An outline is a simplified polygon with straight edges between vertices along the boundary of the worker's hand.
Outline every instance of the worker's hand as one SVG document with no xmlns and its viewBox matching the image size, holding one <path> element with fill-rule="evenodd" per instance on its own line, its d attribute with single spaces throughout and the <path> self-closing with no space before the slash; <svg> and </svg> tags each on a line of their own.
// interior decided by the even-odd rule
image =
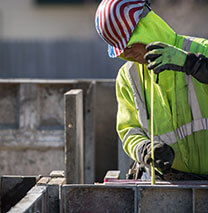
<svg viewBox="0 0 208 213">
<path fill-rule="evenodd" d="M 171 168 L 174 159 L 175 153 L 174 155 L 174 150 L 170 146 L 165 143 L 161 141 L 155 141 L 154 144 L 154 166 L 162 171 L 164 171 Z M 147 146 L 146 154 L 144 156 L 144 164 L 149 165 L 150 165 L 152 161 L 151 154 L 151 144 Z"/>
<path fill-rule="evenodd" d="M 146 46 L 147 52 L 144 57 L 148 62 L 149 63 L 147 67 L 149 69 L 153 69 L 155 74 L 157 74 L 165 70 L 182 71 L 183 71 L 183 67 L 185 63 L 187 56 L 188 53 L 174 46 L 170 45 L 160 42 L 154 42 Z"/>
</svg>

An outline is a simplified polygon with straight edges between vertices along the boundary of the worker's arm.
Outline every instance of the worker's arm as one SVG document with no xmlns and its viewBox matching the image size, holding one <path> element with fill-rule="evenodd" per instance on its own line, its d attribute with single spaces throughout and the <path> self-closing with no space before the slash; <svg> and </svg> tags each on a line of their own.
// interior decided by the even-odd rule
<svg viewBox="0 0 208 213">
<path fill-rule="evenodd" d="M 183 69 L 186 73 L 191 75 L 196 78 L 200 82 L 208 84 L 208 58 L 201 54 L 188 53 Z"/>
<path fill-rule="evenodd" d="M 118 103 L 117 122 L 117 131 L 122 141 L 124 150 L 130 157 L 136 161 L 141 163 L 147 166 L 151 163 L 151 153 L 150 138 L 146 134 L 138 118 L 138 112 L 135 105 L 133 93 L 128 77 L 127 72 L 125 72 L 125 66 L 123 66 L 119 72 L 116 81 L 116 94 Z M 174 152 L 172 148 L 168 145 L 161 141 L 154 141 L 155 161 L 155 167 L 160 168 L 158 169 L 164 170 L 170 168 L 173 162 L 174 156 Z"/>
<path fill-rule="evenodd" d="M 165 70 L 181 71 L 196 78 L 200 82 L 208 84 L 208 59 L 204 55 L 200 54 L 189 53 L 185 51 L 170 45 L 159 42 L 153 42 L 147 46 L 147 51 L 149 52 L 145 55 L 145 59 L 149 62 L 148 69 L 153 69 L 155 74 L 157 74 Z"/>
</svg>

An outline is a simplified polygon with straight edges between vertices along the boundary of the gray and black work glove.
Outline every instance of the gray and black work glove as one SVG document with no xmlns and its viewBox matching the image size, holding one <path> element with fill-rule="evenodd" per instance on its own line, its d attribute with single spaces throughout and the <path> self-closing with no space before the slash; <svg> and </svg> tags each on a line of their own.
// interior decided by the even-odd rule
<svg viewBox="0 0 208 213">
<path fill-rule="evenodd" d="M 162 172 L 171 168 L 175 156 L 174 151 L 170 146 L 165 143 L 161 141 L 154 141 L 154 166 L 162 171 Z M 151 143 L 150 141 L 146 141 L 142 144 L 139 144 L 137 151 L 138 158 L 140 162 L 144 164 L 144 166 L 150 166 L 151 162 L 152 162 L 151 153 Z"/>
<path fill-rule="evenodd" d="M 159 74 L 161 72 L 165 70 L 182 71 L 188 54 L 187 52 L 176 47 L 171 45 L 160 42 L 154 42 L 146 46 L 147 51 L 148 51 L 144 57 L 148 62 L 149 63 L 147 67 L 149 69 L 153 69 L 155 74 Z"/>
<path fill-rule="evenodd" d="M 160 42 L 154 42 L 146 46 L 147 52 L 144 57 L 148 62 L 148 64 L 147 68 L 149 69 L 153 69 L 155 74 L 159 74 L 161 72 L 165 70 L 180 71 L 192 76 L 202 83 L 208 84 L 208 58 L 201 54 L 196 54 L 184 51 L 174 46 Z"/>
</svg>

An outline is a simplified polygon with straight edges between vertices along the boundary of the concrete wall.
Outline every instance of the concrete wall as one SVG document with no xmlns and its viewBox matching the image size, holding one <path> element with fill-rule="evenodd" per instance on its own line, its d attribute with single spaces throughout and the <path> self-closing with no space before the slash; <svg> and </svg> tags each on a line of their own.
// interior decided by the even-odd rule
<svg viewBox="0 0 208 213">
<path fill-rule="evenodd" d="M 0 82 L 0 109 L 1 107 L 0 116 L 0 145 L 1 149 L 0 158 L 0 166 L 1 174 L 25 174 L 29 175 L 36 174 L 47 174 L 54 169 L 64 169 L 64 153 L 63 118 L 63 93 L 67 90 L 67 85 L 41 84 L 25 82 L 10 82 L 12 83 Z"/>
<path fill-rule="evenodd" d="M 117 135 L 115 129 L 115 122 L 117 105 L 116 105 L 114 80 L 73 81 L 73 80 L 58 81 L 18 80 L 1 80 L 0 85 L 0 175 L 12 175 L 16 174 L 21 175 L 36 175 L 38 174 L 47 175 L 53 170 L 64 170 L 65 166 L 64 159 L 64 93 L 72 89 L 83 89 L 84 135 L 84 141 L 85 169 L 87 177 L 85 179 L 89 183 L 96 181 L 102 181 L 106 172 L 110 169 L 117 169 Z M 88 145 L 93 141 L 93 147 Z"/>
</svg>

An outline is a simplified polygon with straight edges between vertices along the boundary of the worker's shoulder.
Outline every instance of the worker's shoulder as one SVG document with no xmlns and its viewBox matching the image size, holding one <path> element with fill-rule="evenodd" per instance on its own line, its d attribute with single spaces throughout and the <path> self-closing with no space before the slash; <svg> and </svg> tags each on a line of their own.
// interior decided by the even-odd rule
<svg viewBox="0 0 208 213">
<path fill-rule="evenodd" d="M 126 73 L 130 71 L 132 69 L 138 69 L 138 67 L 137 63 L 129 61 L 127 62 L 120 68 L 119 73 L 124 73 L 125 72 Z"/>
<path fill-rule="evenodd" d="M 138 70 L 138 64 L 134 62 L 129 61 L 125 63 L 120 69 L 117 76 L 117 80 L 120 81 L 122 79 L 124 81 L 128 81 L 129 79 L 129 71 L 132 70 Z"/>
</svg>

